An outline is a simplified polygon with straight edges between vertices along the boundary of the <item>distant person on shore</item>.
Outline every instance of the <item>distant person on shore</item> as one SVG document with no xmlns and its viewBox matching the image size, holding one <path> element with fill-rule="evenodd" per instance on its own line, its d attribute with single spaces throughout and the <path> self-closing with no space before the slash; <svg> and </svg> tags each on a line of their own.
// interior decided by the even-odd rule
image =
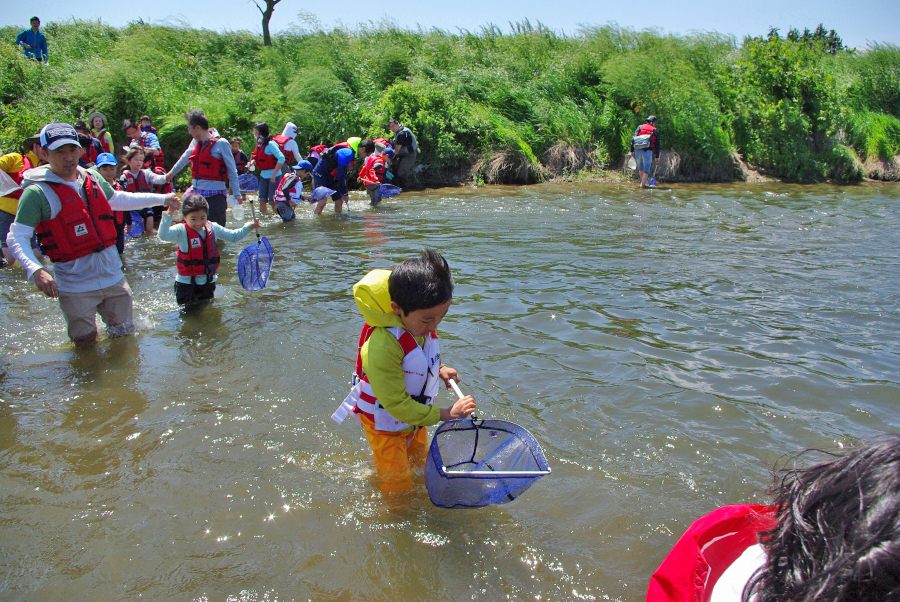
<svg viewBox="0 0 900 602">
<path fill-rule="evenodd" d="M 285 161 L 285 157 L 278 144 L 270 134 L 269 125 L 264 122 L 257 122 L 254 126 L 254 132 L 257 142 L 256 147 L 252 153 L 249 169 L 259 169 L 258 179 L 259 183 L 258 196 L 261 214 L 267 214 L 267 204 L 271 204 L 274 212 L 275 210 L 274 201 L 275 189 L 281 173 L 281 168 Z"/>
<path fill-rule="evenodd" d="M 332 417 L 338 424 L 351 414 L 358 416 L 373 453 L 383 494 L 404 493 L 413 487 L 412 468 L 424 465 L 427 449 L 427 426 L 467 416 L 475 410 L 475 400 L 470 396 L 457 400 L 448 408 L 440 408 L 434 404 L 442 380 L 450 389 L 449 380 L 459 380 L 457 370 L 443 364 L 436 330 L 452 303 L 453 282 L 449 266 L 445 258 L 432 249 L 424 249 L 420 257 L 405 260 L 391 270 L 373 269 L 353 286 L 354 299 L 365 321 L 360 335 L 352 389 Z"/>
<path fill-rule="evenodd" d="M 40 20 L 37 16 L 33 16 L 30 21 L 30 29 L 23 30 L 17 35 L 16 44 L 24 48 L 24 57 L 48 64 L 48 52 L 46 39 L 44 33 L 39 31 L 40 25 Z"/>
<path fill-rule="evenodd" d="M 104 180 L 78 166 L 78 160 L 84 152 L 73 126 L 63 123 L 51 123 L 43 127 L 40 134 L 41 155 L 50 165 L 30 169 L 26 174 L 15 220 L 6 239 L 10 249 L 26 270 L 27 276 L 47 297 L 58 299 L 67 324 L 68 336 L 79 346 L 93 343 L 97 337 L 96 314 L 100 314 L 111 337 L 134 333 L 132 292 L 122 272 L 122 263 L 115 245 L 117 235 L 112 211 L 128 211 L 158 204 L 180 205 L 175 195 L 135 194 L 115 190 Z M 40 263 L 31 250 L 30 239 L 36 231 L 43 251 L 54 263 L 52 273 Z"/>
<path fill-rule="evenodd" d="M 184 220 L 183 224 L 172 225 L 173 218 L 176 208 L 170 205 L 161 220 L 158 237 L 162 240 L 176 243 L 176 261 L 177 273 L 174 287 L 177 304 L 189 309 L 201 306 L 213 300 L 220 258 L 216 243 L 217 239 L 233 242 L 239 241 L 249 234 L 250 228 L 259 228 L 259 220 L 249 221 L 241 229 L 227 229 L 217 223 L 208 221 L 208 202 L 201 194 L 187 194 L 182 200 L 181 209 Z"/>
<path fill-rule="evenodd" d="M 413 167 L 417 159 L 418 151 L 418 143 L 411 130 L 407 127 L 400 124 L 397 119 L 392 118 L 389 122 L 389 128 L 395 134 L 391 142 L 396 157 L 392 160 L 394 172 L 394 184 L 408 190 L 412 184 Z"/>
<path fill-rule="evenodd" d="M 233 195 L 239 204 L 243 203 L 238 176 L 230 144 L 226 139 L 211 135 L 208 119 L 201 109 L 193 109 L 184 114 L 192 141 L 179 159 L 166 175 L 166 179 L 170 182 L 186 166 L 190 163 L 193 191 L 204 197 L 208 204 L 208 219 L 224 227 L 227 222 L 227 189 L 229 183 Z"/>
<path fill-rule="evenodd" d="M 640 188 L 649 188 L 647 182 L 653 163 L 659 164 L 660 143 L 658 130 L 655 125 L 657 120 L 656 116 L 650 114 L 643 125 L 638 126 L 632 138 L 630 149 L 630 155 L 635 157 L 641 181 Z"/>
<path fill-rule="evenodd" d="M 110 153 L 114 151 L 112 138 L 107 128 L 108 121 L 105 115 L 99 112 L 94 112 L 88 116 L 88 123 L 91 127 L 92 135 L 99 140 L 103 149 L 103 152 Z"/>
<path fill-rule="evenodd" d="M 693 522 L 651 578 L 646 602 L 692 602 L 699 599 L 714 602 L 785 602 L 802 601 L 833 602 L 875 602 L 900 601 L 900 436 L 894 435 L 859 444 L 856 448 L 806 468 L 789 468 L 777 472 L 772 490 L 772 506 L 748 505 L 725 506 Z"/>
<path fill-rule="evenodd" d="M 153 133 L 140 130 L 137 122 L 133 119 L 125 119 L 123 123 L 122 129 L 125 134 L 130 137 L 132 141 L 129 147 L 140 147 L 145 149 L 144 167 L 152 170 L 157 167 L 164 168 L 164 155 L 158 137 Z"/>
<path fill-rule="evenodd" d="M 344 142 L 337 143 L 323 152 L 313 171 L 313 186 L 314 190 L 321 187 L 335 190 L 331 197 L 335 204 L 335 213 L 342 213 L 343 202 L 349 202 L 349 195 L 347 185 L 347 172 L 359 153 L 360 158 L 366 158 L 365 149 L 360 147 L 361 138 L 353 137 Z M 313 212 L 319 216 L 327 203 L 328 197 L 324 197 L 319 201 Z"/>
<path fill-rule="evenodd" d="M 21 185 L 26 171 L 41 164 L 37 156 L 39 146 L 38 137 L 34 136 L 24 140 L 22 147 L 22 153 L 9 153 L 0 157 L 0 170 L 4 171 L 16 185 Z M 6 239 L 11 226 L 14 223 L 22 188 L 7 190 L 4 195 L 0 197 L 0 267 L 10 267 L 15 264 L 16 260 L 9 248 Z M 44 258 L 40 251 L 36 235 L 31 238 L 32 251 L 41 263 Z"/>
</svg>

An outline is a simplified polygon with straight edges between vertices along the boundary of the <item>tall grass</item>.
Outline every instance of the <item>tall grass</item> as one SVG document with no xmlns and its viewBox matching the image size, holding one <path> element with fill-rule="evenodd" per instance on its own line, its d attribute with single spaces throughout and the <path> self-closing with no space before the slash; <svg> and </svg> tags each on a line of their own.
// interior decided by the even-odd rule
<svg viewBox="0 0 900 602">
<path fill-rule="evenodd" d="M 891 159 L 900 149 L 900 49 L 878 43 L 864 52 L 828 54 L 817 46 L 772 36 L 737 40 L 713 32 L 678 36 L 614 26 L 586 26 L 569 37 L 528 21 L 509 24 L 509 34 L 490 24 L 477 31 L 406 30 L 389 21 L 325 30 L 313 22 L 276 37 L 269 48 L 250 32 L 217 32 L 136 22 L 120 30 L 94 22 L 51 23 L 45 27 L 51 50 L 51 65 L 46 67 L 24 60 L 12 43 L 17 30 L 0 28 L 0 146 L 7 152 L 49 120 L 76 120 L 100 109 L 110 118 L 113 136 L 122 141 L 121 120 L 145 113 L 153 116 L 170 162 L 186 147 L 188 137 L 182 114 L 191 107 L 203 108 L 222 135 L 243 135 L 249 151 L 252 122 L 263 119 L 278 131 L 287 120 L 298 124 L 300 147 L 333 142 L 352 136 L 388 136 L 387 119 L 397 117 L 418 135 L 426 181 L 479 168 L 484 178 L 531 183 L 559 172 L 547 157 L 567 157 L 566 170 L 616 165 L 627 152 L 632 131 L 650 113 L 658 115 L 664 150 L 679 154 L 677 179 L 718 180 L 741 177 L 733 157 L 738 153 L 755 166 L 790 179 L 852 181 L 863 174 L 853 166 L 873 155 Z"/>
</svg>

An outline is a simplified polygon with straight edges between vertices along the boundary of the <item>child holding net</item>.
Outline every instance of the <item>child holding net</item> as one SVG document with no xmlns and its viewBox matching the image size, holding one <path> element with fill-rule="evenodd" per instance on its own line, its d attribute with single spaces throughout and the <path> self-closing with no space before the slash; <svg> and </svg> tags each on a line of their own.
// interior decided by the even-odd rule
<svg viewBox="0 0 900 602">
<path fill-rule="evenodd" d="M 353 287 L 354 298 L 366 322 L 361 333 L 352 390 L 332 417 L 340 423 L 351 412 L 358 414 L 373 454 L 385 494 L 403 493 L 412 487 L 412 466 L 423 466 L 427 450 L 427 435 L 425 427 L 441 422 L 465 417 L 475 411 L 475 400 L 470 395 L 459 399 L 449 408 L 439 408 L 433 404 L 441 381 L 458 380 L 458 371 L 442 364 L 436 329 L 451 305 L 453 284 L 449 266 L 441 254 L 426 248 L 420 257 L 403 261 L 391 270 L 372 270 Z"/>
</svg>

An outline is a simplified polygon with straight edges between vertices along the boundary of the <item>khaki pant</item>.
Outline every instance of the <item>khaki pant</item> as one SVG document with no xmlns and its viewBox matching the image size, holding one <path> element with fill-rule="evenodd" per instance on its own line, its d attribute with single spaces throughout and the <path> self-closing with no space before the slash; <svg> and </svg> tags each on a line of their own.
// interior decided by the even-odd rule
<svg viewBox="0 0 900 602">
<path fill-rule="evenodd" d="M 71 293 L 60 291 L 59 296 L 60 307 L 66 319 L 69 338 L 77 343 L 93 341 L 97 337 L 96 314 L 99 313 L 111 336 L 122 336 L 134 333 L 132 292 L 124 277 L 115 285 L 94 291 Z"/>
<path fill-rule="evenodd" d="M 381 489 L 384 494 L 392 494 L 403 493 L 413 488 L 413 482 L 411 466 L 424 466 L 427 452 L 427 430 L 423 427 L 417 428 L 413 433 L 398 433 L 376 430 L 374 424 L 366 417 L 360 415 L 360 420 L 363 426 L 367 439 L 373 451 L 378 474 L 382 481 Z"/>
</svg>

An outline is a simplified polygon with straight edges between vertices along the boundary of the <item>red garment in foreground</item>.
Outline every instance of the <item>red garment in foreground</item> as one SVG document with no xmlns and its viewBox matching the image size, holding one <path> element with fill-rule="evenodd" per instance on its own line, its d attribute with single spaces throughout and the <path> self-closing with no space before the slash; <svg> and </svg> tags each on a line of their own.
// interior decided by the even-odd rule
<svg viewBox="0 0 900 602">
<path fill-rule="evenodd" d="M 696 520 L 685 532 L 652 576 L 647 591 L 646 602 L 707 602 L 711 595 L 713 587 L 727 568 L 750 546 L 759 543 L 759 534 L 775 526 L 775 507 L 747 504 L 722 507 Z"/>
</svg>

